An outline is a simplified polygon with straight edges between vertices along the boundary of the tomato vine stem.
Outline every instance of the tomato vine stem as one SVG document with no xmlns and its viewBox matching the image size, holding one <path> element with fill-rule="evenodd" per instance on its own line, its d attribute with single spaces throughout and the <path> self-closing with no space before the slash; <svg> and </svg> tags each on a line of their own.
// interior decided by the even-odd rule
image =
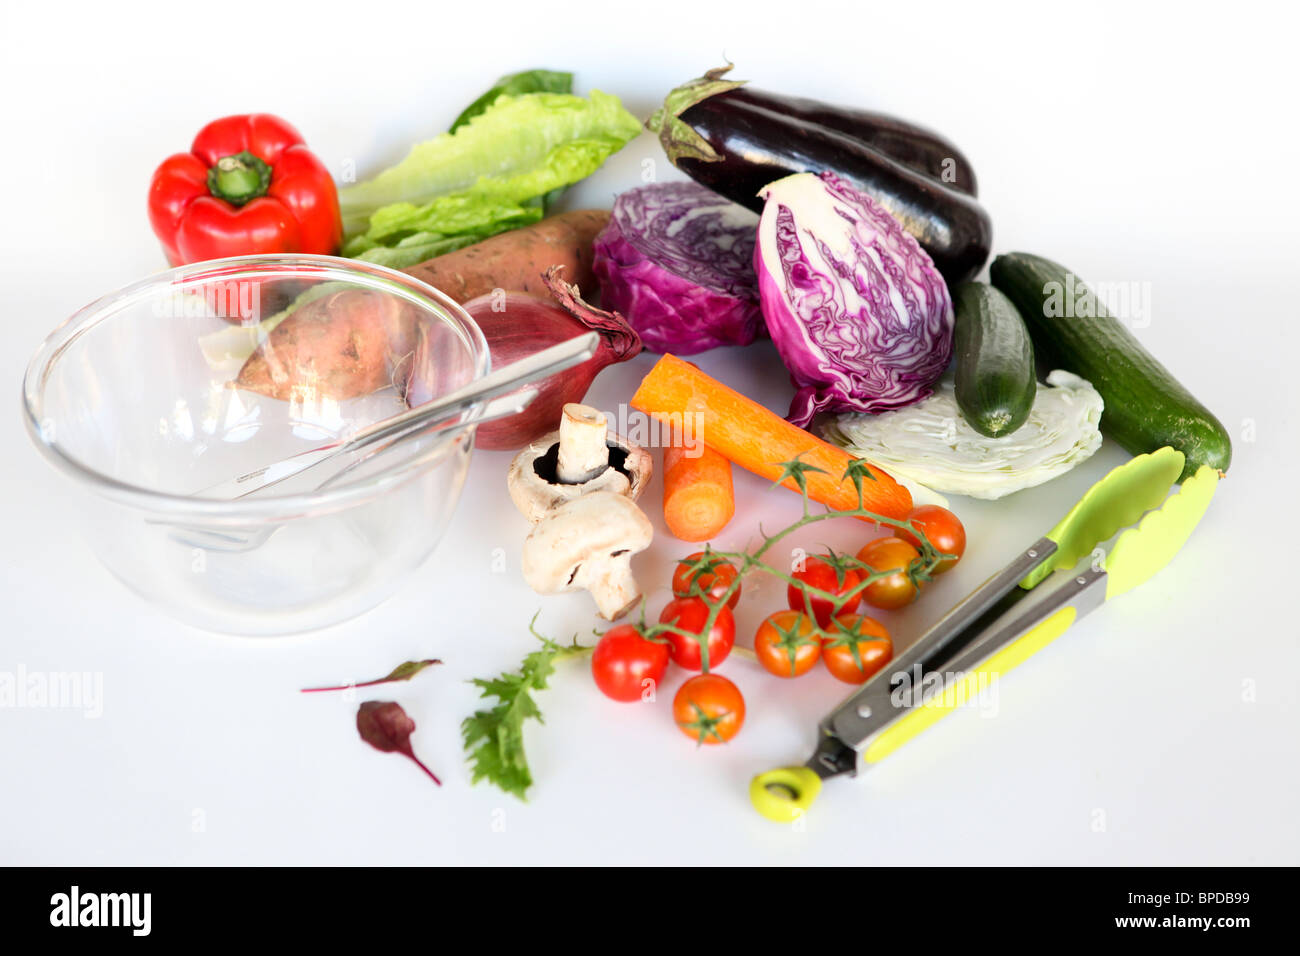
<svg viewBox="0 0 1300 956">
<path fill-rule="evenodd" d="M 855 459 L 848 464 L 842 480 L 854 481 L 859 505 L 851 509 L 811 512 L 805 473 L 826 471 L 795 459 L 781 463 L 782 472 L 773 487 L 790 479 L 794 481 L 802 497 L 802 516 L 785 528 L 769 536 L 759 528 L 763 543 L 751 550 L 735 552 L 717 551 L 707 547 L 695 561 L 683 560 L 677 564 L 688 569 L 691 585 L 686 597 L 698 597 L 708 606 L 709 612 L 698 633 L 681 628 L 669 621 L 646 625 L 642 601 L 640 631 L 649 640 L 662 640 L 667 633 L 696 641 L 700 649 L 702 672 L 710 671 L 708 639 L 720 613 L 741 587 L 744 579 L 754 572 L 766 574 L 800 590 L 806 600 L 819 599 L 830 604 L 832 621 L 846 606 L 854 606 L 868 587 L 881 580 L 904 572 L 916 587 L 929 580 L 943 560 L 960 556 L 939 551 L 929 540 L 924 531 L 908 519 L 895 519 L 874 512 L 864 506 L 863 478 L 875 479 L 863 459 Z M 842 581 L 844 569 L 861 573 L 861 581 L 843 593 L 833 593 L 809 584 L 763 559 L 774 546 L 801 529 L 823 521 L 837 518 L 856 518 L 908 532 L 920 544 L 919 555 L 908 566 L 878 570 L 854 557 L 836 555 L 836 568 Z M 730 563 L 738 567 L 736 576 L 722 593 L 710 594 L 699 580 L 722 563 Z M 814 629 L 819 635 L 834 637 L 813 620 Z M 863 640 L 882 640 L 868 634 Z"/>
</svg>

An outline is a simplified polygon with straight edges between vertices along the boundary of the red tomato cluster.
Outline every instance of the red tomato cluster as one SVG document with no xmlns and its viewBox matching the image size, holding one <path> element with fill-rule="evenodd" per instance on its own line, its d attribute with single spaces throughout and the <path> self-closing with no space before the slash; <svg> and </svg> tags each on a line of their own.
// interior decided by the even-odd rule
<svg viewBox="0 0 1300 956">
<path fill-rule="evenodd" d="M 671 661 L 687 670 L 706 671 L 685 681 L 673 701 L 674 718 L 681 731 L 701 744 L 720 744 L 734 737 L 745 720 L 744 698 L 733 682 L 713 672 L 728 656 L 735 644 L 734 610 L 742 594 L 736 566 L 706 551 L 697 552 L 680 561 L 671 581 L 674 597 L 661 612 L 658 625 L 644 632 L 635 625 L 619 625 L 604 634 L 593 653 L 592 666 L 595 681 L 605 695 L 620 701 L 649 700 Z M 876 619 L 857 613 L 862 602 L 881 609 L 898 609 L 915 599 L 922 585 L 920 539 L 902 529 L 898 535 L 872 540 L 858 552 L 854 563 L 832 553 L 808 558 L 790 575 L 797 583 L 787 585 L 787 608 L 768 615 L 754 637 L 754 655 L 768 672 L 784 679 L 807 675 L 820 659 L 835 678 L 853 684 L 865 683 L 893 658 L 893 644 L 887 629 Z M 909 521 L 939 554 L 948 555 L 931 573 L 944 573 L 959 561 L 965 550 L 965 530 L 953 513 L 936 506 L 922 506 L 909 514 Z M 873 572 L 892 572 L 872 580 Z"/>
</svg>

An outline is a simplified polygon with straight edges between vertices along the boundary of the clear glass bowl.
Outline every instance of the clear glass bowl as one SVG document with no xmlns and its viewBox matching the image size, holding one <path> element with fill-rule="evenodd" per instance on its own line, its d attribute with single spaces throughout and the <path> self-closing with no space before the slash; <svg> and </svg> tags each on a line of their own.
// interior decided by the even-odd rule
<svg viewBox="0 0 1300 956">
<path fill-rule="evenodd" d="M 409 276 L 367 263 L 330 257 L 273 255 L 217 260 L 176 268 L 113 293 L 82 309 L 49 336 L 28 365 L 23 388 L 28 430 L 44 455 L 78 486 L 79 523 L 102 562 L 129 587 L 185 622 L 221 632 L 254 635 L 297 633 L 343 621 L 380 603 L 429 555 L 444 531 L 461 491 L 473 446 L 473 429 L 407 440 L 382 451 L 321 490 L 230 500 L 203 498 L 202 490 L 342 436 L 405 409 L 402 390 L 414 366 L 423 378 L 421 392 L 436 398 L 489 372 L 487 342 L 470 316 L 449 298 Z M 235 384 L 248 356 L 266 337 L 277 317 L 294 302 L 320 320 L 345 324 L 311 351 L 263 348 L 265 394 Z M 375 376 L 333 374 L 373 344 L 374 327 L 358 337 L 346 333 L 366 309 L 380 309 L 391 332 L 382 347 L 381 387 L 371 391 Z M 348 397 L 347 390 L 359 387 L 369 393 Z"/>
</svg>

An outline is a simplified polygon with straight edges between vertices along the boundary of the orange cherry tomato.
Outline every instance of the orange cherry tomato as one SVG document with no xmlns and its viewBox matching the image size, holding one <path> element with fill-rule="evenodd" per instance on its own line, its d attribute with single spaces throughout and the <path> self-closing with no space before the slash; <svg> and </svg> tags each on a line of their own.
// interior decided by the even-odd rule
<svg viewBox="0 0 1300 956">
<path fill-rule="evenodd" d="M 883 668 L 893 658 L 893 644 L 889 633 L 880 622 L 870 617 L 855 614 L 837 615 L 823 643 L 822 658 L 831 674 L 841 681 L 853 684 L 864 683 Z"/>
<path fill-rule="evenodd" d="M 821 641 L 813 622 L 806 614 L 793 610 L 783 610 L 774 613 L 764 620 L 757 631 L 754 642 L 754 651 L 761 665 L 769 672 L 779 677 L 792 678 L 801 676 L 811 670 L 821 655 Z"/>
<path fill-rule="evenodd" d="M 883 609 L 896 609 L 904 606 L 914 600 L 919 590 L 917 583 L 911 577 L 908 570 L 919 557 L 919 550 L 899 537 L 886 537 L 871 541 L 858 552 L 857 558 L 876 571 L 881 572 L 897 568 L 897 572 L 875 581 L 867 586 L 864 592 L 864 600 L 872 606 Z"/>
<path fill-rule="evenodd" d="M 678 562 L 672 578 L 672 591 L 676 597 L 706 596 L 711 600 L 719 600 L 739 574 L 734 565 L 713 555 L 707 555 L 701 550 Z M 741 596 L 741 587 L 739 585 L 727 602 L 728 607 L 734 609 Z M 693 589 L 698 584 L 698 590 Z"/>
<path fill-rule="evenodd" d="M 676 693 L 673 703 L 674 720 L 683 733 L 702 744 L 720 744 L 732 739 L 739 731 L 744 721 L 745 705 L 740 691 L 731 681 L 717 674 L 709 673 L 695 676 L 686 681 Z"/>
<path fill-rule="evenodd" d="M 965 530 L 960 520 L 950 511 L 937 505 L 924 505 L 913 510 L 908 517 L 912 524 L 920 530 L 938 552 L 955 556 L 940 563 L 932 573 L 943 573 L 956 565 L 964 553 L 966 542 Z M 900 529 L 897 535 L 919 549 L 922 543 L 910 532 Z"/>
</svg>

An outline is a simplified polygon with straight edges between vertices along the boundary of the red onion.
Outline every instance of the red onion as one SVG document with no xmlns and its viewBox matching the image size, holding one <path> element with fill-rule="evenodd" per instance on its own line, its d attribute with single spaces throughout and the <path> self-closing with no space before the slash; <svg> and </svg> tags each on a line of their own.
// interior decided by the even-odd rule
<svg viewBox="0 0 1300 956">
<path fill-rule="evenodd" d="M 595 376 L 607 366 L 631 359 L 643 349 L 641 339 L 620 313 L 601 311 L 581 300 L 577 287 L 561 281 L 558 268 L 549 269 L 544 279 L 554 299 L 514 292 L 487 294 L 466 302 L 463 307 L 476 320 L 488 342 L 494 370 L 591 329 L 600 333 L 603 342 L 595 356 L 583 364 L 538 383 L 539 396 L 520 414 L 484 424 L 477 429 L 476 446 L 488 450 L 515 450 L 557 428 L 564 403 L 581 402 Z"/>
</svg>

